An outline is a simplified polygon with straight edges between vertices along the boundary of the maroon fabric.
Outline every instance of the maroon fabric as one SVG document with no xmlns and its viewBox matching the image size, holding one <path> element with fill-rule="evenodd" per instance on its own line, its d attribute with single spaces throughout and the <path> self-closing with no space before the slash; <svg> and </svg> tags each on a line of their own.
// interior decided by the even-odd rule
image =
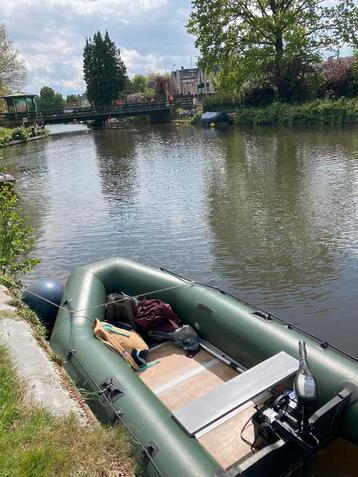
<svg viewBox="0 0 358 477">
<path fill-rule="evenodd" d="M 167 332 L 171 332 L 182 326 L 182 322 L 172 310 L 170 305 L 159 300 L 150 300 L 142 299 L 139 303 L 135 320 L 136 323 L 140 325 L 143 330 L 147 331 L 155 329 Z"/>
</svg>

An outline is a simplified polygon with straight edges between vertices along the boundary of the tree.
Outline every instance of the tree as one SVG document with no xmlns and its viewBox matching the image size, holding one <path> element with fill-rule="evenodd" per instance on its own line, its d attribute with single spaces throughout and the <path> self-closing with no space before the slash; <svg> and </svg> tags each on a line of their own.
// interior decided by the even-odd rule
<svg viewBox="0 0 358 477">
<path fill-rule="evenodd" d="M 74 94 L 70 94 L 72 95 L 67 95 L 66 102 L 69 103 L 77 103 L 79 100 L 79 96 Z"/>
<path fill-rule="evenodd" d="M 23 87 L 26 75 L 26 69 L 24 60 L 14 48 L 12 43 L 8 38 L 6 28 L 4 24 L 0 24 L 0 95 L 18 91 Z"/>
<path fill-rule="evenodd" d="M 103 39 L 100 31 L 94 34 L 93 38 L 86 39 L 83 56 L 84 77 L 87 87 L 87 97 L 90 102 L 96 105 L 110 105 L 126 87 L 128 83 L 126 68 L 120 56 L 120 51 L 110 39 L 107 30 Z"/>
<path fill-rule="evenodd" d="M 224 89 L 237 91 L 246 81 L 252 86 L 273 85 L 276 89 L 280 99 L 290 99 L 290 91 L 293 92 L 298 82 L 302 83 L 313 73 L 312 66 L 318 63 L 323 49 L 335 51 L 339 50 L 343 44 L 356 43 L 358 28 L 358 9 L 352 0 L 338 0 L 333 7 L 321 0 L 194 0 L 192 13 L 187 27 L 189 32 L 196 36 L 196 46 L 201 52 L 200 66 L 210 72 L 218 71 L 220 85 Z"/>
<path fill-rule="evenodd" d="M 65 103 L 64 99 L 60 93 L 56 93 L 51 87 L 45 86 L 40 90 L 40 96 L 37 100 L 37 107 L 39 111 L 63 111 L 64 109 Z"/>
<path fill-rule="evenodd" d="M 145 92 L 148 87 L 148 78 L 142 75 L 137 74 L 130 81 L 130 92 L 133 93 L 145 93 Z"/>
<path fill-rule="evenodd" d="M 331 96 L 337 98 L 350 95 L 350 87 L 354 79 L 354 66 L 355 61 L 354 57 L 348 57 L 344 58 L 332 58 L 322 63 L 319 67 L 320 75 L 321 73 L 323 91 L 327 96 Z"/>
<path fill-rule="evenodd" d="M 169 74 L 152 73 L 148 79 L 148 86 L 153 90 L 155 95 L 157 99 L 167 99 L 168 95 L 175 94 L 175 87 L 171 77 Z"/>
</svg>

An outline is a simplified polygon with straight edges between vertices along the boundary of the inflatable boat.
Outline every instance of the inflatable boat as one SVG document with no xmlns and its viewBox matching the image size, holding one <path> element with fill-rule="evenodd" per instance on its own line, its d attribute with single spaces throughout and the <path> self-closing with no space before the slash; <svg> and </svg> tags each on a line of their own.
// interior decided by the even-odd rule
<svg viewBox="0 0 358 477">
<path fill-rule="evenodd" d="M 358 445 L 358 364 L 355 358 L 273 316 L 218 289 L 197 283 L 162 269 L 156 269 L 120 258 L 114 258 L 76 269 L 69 277 L 50 341 L 51 348 L 65 359 L 65 368 L 80 389 L 84 390 L 90 406 L 101 422 L 122 424 L 133 437 L 145 475 L 168 477 L 236 477 L 285 476 L 306 461 L 316 450 L 335 437 L 342 437 Z M 186 352 L 169 340 L 149 347 L 148 359 L 158 363 L 141 371 L 134 371 L 124 359 L 95 337 L 93 331 L 93 321 L 106 319 L 106 296 L 117 291 L 133 297 L 155 298 L 169 304 L 181 320 L 196 330 L 201 348 L 196 354 Z"/>
</svg>

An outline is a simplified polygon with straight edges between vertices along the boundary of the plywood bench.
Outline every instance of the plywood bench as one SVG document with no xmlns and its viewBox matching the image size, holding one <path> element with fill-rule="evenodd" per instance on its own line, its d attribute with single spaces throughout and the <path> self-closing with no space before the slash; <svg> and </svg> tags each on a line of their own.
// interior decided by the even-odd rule
<svg viewBox="0 0 358 477">
<path fill-rule="evenodd" d="M 216 388 L 210 391 L 204 395 L 192 401 L 174 412 L 173 417 L 178 423 L 190 436 L 194 436 L 199 432 L 256 397 L 266 390 L 283 381 L 298 371 L 298 360 L 283 351 L 282 351 Z"/>
</svg>

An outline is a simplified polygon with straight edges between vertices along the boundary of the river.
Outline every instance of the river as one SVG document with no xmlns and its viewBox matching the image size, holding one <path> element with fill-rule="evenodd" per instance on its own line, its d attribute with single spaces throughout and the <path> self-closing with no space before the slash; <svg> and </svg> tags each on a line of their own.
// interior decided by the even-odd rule
<svg viewBox="0 0 358 477">
<path fill-rule="evenodd" d="M 17 177 L 16 187 L 25 211 L 30 217 L 38 238 L 34 254 L 42 258 L 28 282 L 49 275 L 63 280 L 77 266 L 116 255 L 159 267 L 164 267 L 196 280 L 218 286 L 238 296 L 298 325 L 357 356 L 358 316 L 358 127 L 330 128 L 244 129 L 234 128 L 208 129 L 172 124 L 113 130 L 89 131 L 84 126 L 54 127 L 56 134 L 44 140 L 0 150 L 0 167 Z"/>
</svg>

